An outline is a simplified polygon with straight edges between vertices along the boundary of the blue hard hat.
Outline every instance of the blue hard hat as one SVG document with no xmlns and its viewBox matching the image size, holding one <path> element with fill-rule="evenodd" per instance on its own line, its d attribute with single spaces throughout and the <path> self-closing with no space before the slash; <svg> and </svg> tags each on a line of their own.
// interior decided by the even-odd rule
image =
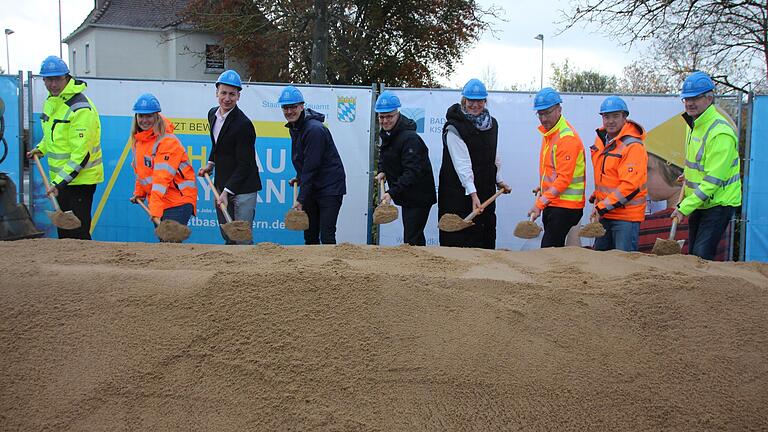
<svg viewBox="0 0 768 432">
<path fill-rule="evenodd" d="M 609 113 L 614 112 L 622 111 L 627 113 L 628 116 L 629 112 L 627 105 L 623 99 L 617 96 L 608 96 L 601 104 L 599 114 Z"/>
<path fill-rule="evenodd" d="M 290 105 L 305 102 L 302 94 L 295 86 L 289 85 L 283 89 L 278 100 L 278 104 L 282 106 L 285 105 Z"/>
<path fill-rule="evenodd" d="M 535 96 L 533 109 L 537 111 L 546 109 L 563 102 L 558 92 L 554 89 L 550 87 L 545 87 L 540 90 Z"/>
<path fill-rule="evenodd" d="M 715 90 L 714 83 L 708 74 L 697 70 L 687 77 L 683 83 L 680 97 L 681 99 L 698 96 L 704 93 Z"/>
<path fill-rule="evenodd" d="M 233 70 L 227 70 L 221 73 L 216 82 L 217 88 L 219 84 L 224 84 L 232 86 L 242 90 L 241 78 L 237 72 Z"/>
<path fill-rule="evenodd" d="M 133 111 L 137 114 L 149 114 L 154 113 L 161 112 L 161 109 L 159 101 L 155 96 L 149 93 L 145 93 L 140 96 L 139 97 L 134 104 Z"/>
<path fill-rule="evenodd" d="M 60 58 L 56 56 L 51 55 L 44 60 L 41 65 L 40 76 L 47 77 L 63 76 L 69 74 L 70 71 L 66 63 Z"/>
<path fill-rule="evenodd" d="M 463 88 L 462 92 L 462 96 L 467 99 L 476 100 L 480 100 L 487 99 L 488 94 L 487 90 L 485 86 L 479 79 L 473 78 L 468 81 Z"/>
<path fill-rule="evenodd" d="M 376 101 L 375 106 L 375 112 L 380 113 L 385 113 L 394 111 L 401 107 L 401 103 L 398 97 L 392 92 L 387 90 L 380 94 Z"/>
</svg>

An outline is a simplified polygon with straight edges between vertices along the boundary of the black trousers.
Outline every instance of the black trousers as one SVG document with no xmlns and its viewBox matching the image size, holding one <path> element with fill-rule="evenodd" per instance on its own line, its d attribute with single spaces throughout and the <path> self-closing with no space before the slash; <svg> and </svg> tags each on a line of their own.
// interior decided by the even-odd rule
<svg viewBox="0 0 768 432">
<path fill-rule="evenodd" d="M 401 207 L 402 211 L 403 235 L 403 243 L 415 246 L 426 246 L 426 241 L 424 233 L 424 229 L 428 220 L 431 207 Z"/>
<path fill-rule="evenodd" d="M 571 228 L 578 224 L 583 214 L 583 209 L 573 209 L 547 206 L 543 211 L 542 216 L 542 221 L 544 228 L 544 233 L 541 242 L 541 248 L 552 247 L 563 247 L 568 233 Z"/>
<path fill-rule="evenodd" d="M 95 185 L 67 185 L 58 191 L 57 199 L 62 211 L 72 211 L 75 216 L 81 221 L 81 225 L 78 229 L 69 230 L 57 228 L 59 239 L 70 238 L 76 239 L 91 240 L 90 230 L 91 226 L 91 212 L 94 194 L 97 186 Z"/>
<path fill-rule="evenodd" d="M 309 221 L 309 228 L 304 231 L 305 245 L 324 244 L 336 244 L 336 226 L 343 197 L 342 195 L 333 195 L 335 196 L 313 197 L 308 197 L 303 205 L 303 209 L 307 214 Z"/>
</svg>

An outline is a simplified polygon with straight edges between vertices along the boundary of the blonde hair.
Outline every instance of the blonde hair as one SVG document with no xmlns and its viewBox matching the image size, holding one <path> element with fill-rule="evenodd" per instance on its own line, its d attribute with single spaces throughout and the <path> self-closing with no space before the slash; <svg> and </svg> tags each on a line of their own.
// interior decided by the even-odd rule
<svg viewBox="0 0 768 432">
<path fill-rule="evenodd" d="M 155 123 L 152 129 L 157 137 L 160 139 L 165 135 L 166 128 L 167 126 L 166 121 L 162 115 L 158 112 L 152 114 L 155 116 Z M 140 114 L 134 114 L 134 117 L 132 123 L 129 141 L 132 148 L 135 148 L 135 135 L 141 131 L 140 126 L 139 128 L 137 117 Z"/>
</svg>

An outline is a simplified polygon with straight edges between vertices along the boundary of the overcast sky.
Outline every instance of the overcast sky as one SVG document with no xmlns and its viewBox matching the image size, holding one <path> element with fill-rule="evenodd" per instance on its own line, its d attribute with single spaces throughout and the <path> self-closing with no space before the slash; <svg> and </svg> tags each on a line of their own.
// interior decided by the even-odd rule
<svg viewBox="0 0 768 432">
<path fill-rule="evenodd" d="M 615 41 L 582 28 L 572 29 L 561 35 L 556 35 L 558 27 L 555 22 L 560 19 L 560 10 L 568 8 L 570 2 L 563 0 L 537 0 L 532 2 L 487 0 L 479 0 L 484 7 L 493 4 L 503 7 L 505 22 L 496 22 L 497 36 L 488 33 L 464 56 L 465 60 L 450 77 L 442 80 L 443 84 L 458 88 L 471 77 L 486 78 L 489 70 L 495 77 L 497 90 L 514 85 L 523 88 L 538 88 L 541 68 L 541 42 L 533 38 L 540 33 L 544 35 L 544 80 L 546 86 L 552 62 L 559 63 L 568 58 L 573 65 L 581 69 L 590 69 L 620 76 L 624 67 L 638 57 L 637 49 L 629 52 Z M 38 72 L 41 61 L 48 55 L 59 53 L 58 36 L 58 0 L 0 0 L 0 8 L 3 12 L 0 21 L 0 26 L 15 31 L 8 38 L 10 54 L 10 70 L 14 72 L 20 70 Z M 93 7 L 95 0 L 62 0 L 62 29 L 64 38 L 78 27 Z M 1 66 L 6 69 L 6 46 L 3 40 Z M 64 56 L 67 61 L 66 45 L 64 45 Z"/>
</svg>

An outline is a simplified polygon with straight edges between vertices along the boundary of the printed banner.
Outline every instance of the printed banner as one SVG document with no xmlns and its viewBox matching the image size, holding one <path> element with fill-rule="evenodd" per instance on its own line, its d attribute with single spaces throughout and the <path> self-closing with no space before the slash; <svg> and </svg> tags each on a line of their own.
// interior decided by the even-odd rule
<svg viewBox="0 0 768 432">
<path fill-rule="evenodd" d="M 156 241 L 151 222 L 140 207 L 129 202 L 134 186 L 135 177 L 130 164 L 132 156 L 128 140 L 133 116 L 132 107 L 139 94 L 150 92 L 160 100 L 163 115 L 173 121 L 176 134 L 186 148 L 195 171 L 206 164 L 211 146 L 207 116 L 208 110 L 217 104 L 214 83 L 88 79 L 87 95 L 96 105 L 101 121 L 101 141 L 106 180 L 98 186 L 93 205 L 92 237 L 97 240 L 114 241 Z M 368 234 L 370 137 L 370 116 L 373 95 L 371 88 L 299 86 L 306 100 L 306 106 L 326 115 L 325 123 L 333 136 L 346 170 L 347 188 L 338 222 L 337 242 L 366 243 Z M 254 242 L 272 242 L 280 244 L 303 244 L 303 232 L 285 230 L 283 216 L 292 205 L 292 190 L 287 181 L 296 175 L 291 160 L 291 142 L 280 107 L 276 103 L 283 85 L 245 85 L 238 106 L 254 123 L 257 135 L 256 152 L 263 188 L 259 193 L 254 224 Z M 198 178 L 198 194 L 197 215 L 188 222 L 193 233 L 187 242 L 202 243 L 223 243 L 217 222 L 213 193 L 203 178 Z M 54 238 L 55 232 L 42 210 L 50 209 L 40 179 L 33 175 L 33 199 L 34 221 Z M 40 77 L 35 77 L 32 81 L 34 121 L 32 143 L 38 143 L 42 136 L 39 118 L 47 93 Z"/>
<path fill-rule="evenodd" d="M 497 248 L 524 250 L 538 248 L 542 237 L 526 240 L 513 237 L 515 224 L 526 219 L 526 213 L 534 203 L 532 189 L 538 185 L 538 159 L 541 143 L 541 136 L 537 129 L 539 122 L 535 112 L 532 108 L 534 93 L 502 92 L 489 92 L 488 108 L 499 124 L 499 140 L 498 151 L 500 155 L 502 177 L 512 188 L 512 194 L 500 196 L 497 201 Z M 685 126 L 680 116 L 684 106 L 677 96 L 623 96 L 630 110 L 630 118 L 641 124 L 650 135 L 645 147 L 666 165 L 681 167 L 684 153 Z M 420 135 L 428 145 L 436 186 L 443 156 L 442 131 L 447 109 L 462 98 L 459 90 L 402 89 L 389 88 L 400 97 L 402 105 L 401 112 L 415 121 Z M 563 94 L 563 114 L 583 140 L 588 168 L 586 190 L 587 198 L 593 192 L 594 185 L 589 147 L 596 137 L 595 129 L 602 125 L 598 107 L 607 95 Z M 662 187 L 665 182 L 658 171 L 649 173 L 648 185 L 650 202 L 648 208 L 649 213 L 664 212 L 672 203 L 680 186 Z M 394 245 L 402 243 L 402 225 L 399 220 L 380 227 L 380 245 Z M 437 210 L 436 204 L 432 209 L 425 233 L 428 245 L 438 245 Z M 571 244 L 588 244 L 588 240 L 571 235 Z M 655 239 L 656 233 L 641 228 L 641 235 Z M 588 204 L 582 222 L 588 222 L 589 208 Z M 648 230 L 663 229 L 656 227 Z"/>
<path fill-rule="evenodd" d="M 16 185 L 17 191 L 21 189 L 20 154 L 19 156 L 20 146 L 20 117 L 19 112 L 20 84 L 18 76 L 0 75 L 0 161 L 0 171 L 9 175 Z"/>
<path fill-rule="evenodd" d="M 748 176 L 744 178 L 744 217 L 746 225 L 745 260 L 768 262 L 768 191 L 765 186 L 768 182 L 768 149 L 765 144 L 768 140 L 768 125 L 765 120 L 768 119 L 768 95 L 755 96 L 753 104 L 751 138 L 749 160 L 749 169 Z"/>
</svg>

